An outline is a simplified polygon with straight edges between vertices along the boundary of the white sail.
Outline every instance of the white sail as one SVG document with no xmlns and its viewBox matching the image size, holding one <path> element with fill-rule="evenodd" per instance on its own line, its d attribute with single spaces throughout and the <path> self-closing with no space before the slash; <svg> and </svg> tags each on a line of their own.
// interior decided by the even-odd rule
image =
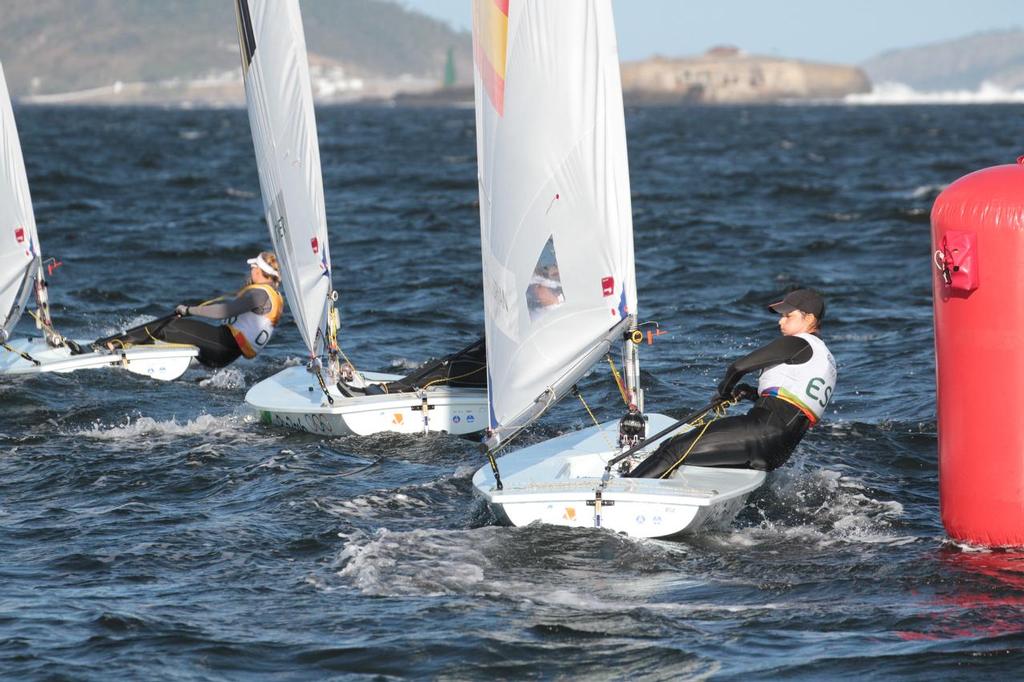
<svg viewBox="0 0 1024 682">
<path fill-rule="evenodd" d="M 36 225 L 20 143 L 3 69 L 0 64 L 0 340 L 8 338 L 22 313 L 40 264 L 40 248 Z"/>
<path fill-rule="evenodd" d="M 304 35 L 298 0 L 236 0 L 236 13 L 247 103 L 267 224 L 281 265 L 283 283 L 289 307 L 311 354 L 318 355 L 324 343 L 332 285 L 319 150 Z"/>
<path fill-rule="evenodd" d="M 477 137 L 490 413 L 490 427 L 498 438 L 537 415 L 586 371 L 637 312 L 630 193 L 620 73 L 610 0 L 474 0 L 474 51 Z"/>
</svg>

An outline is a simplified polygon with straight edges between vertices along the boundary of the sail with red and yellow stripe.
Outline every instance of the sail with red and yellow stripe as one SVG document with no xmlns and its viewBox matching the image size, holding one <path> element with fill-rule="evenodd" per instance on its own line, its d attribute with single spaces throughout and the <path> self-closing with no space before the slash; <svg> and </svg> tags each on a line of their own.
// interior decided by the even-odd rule
<svg viewBox="0 0 1024 682">
<path fill-rule="evenodd" d="M 474 71 L 481 226 L 481 240 L 490 417 L 489 426 L 495 438 L 503 438 L 539 415 L 616 342 L 637 312 L 630 194 L 622 94 L 611 0 L 474 0 Z"/>
<path fill-rule="evenodd" d="M 500 116 L 504 114 L 504 95 L 508 29 L 509 0 L 480 0 L 473 3 L 473 37 L 475 61 L 481 84 L 494 108 Z"/>
</svg>

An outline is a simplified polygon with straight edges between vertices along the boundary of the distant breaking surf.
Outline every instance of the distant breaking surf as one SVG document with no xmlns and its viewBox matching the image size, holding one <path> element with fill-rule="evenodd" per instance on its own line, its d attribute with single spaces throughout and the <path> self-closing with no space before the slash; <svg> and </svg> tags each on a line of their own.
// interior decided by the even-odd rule
<svg viewBox="0 0 1024 682">
<path fill-rule="evenodd" d="M 843 99 L 845 104 L 868 105 L 942 104 L 977 104 L 1024 103 L 1024 90 L 1010 90 L 986 81 L 980 84 L 977 90 L 918 91 L 905 84 L 893 82 L 885 82 L 875 85 L 871 93 L 846 95 Z"/>
</svg>

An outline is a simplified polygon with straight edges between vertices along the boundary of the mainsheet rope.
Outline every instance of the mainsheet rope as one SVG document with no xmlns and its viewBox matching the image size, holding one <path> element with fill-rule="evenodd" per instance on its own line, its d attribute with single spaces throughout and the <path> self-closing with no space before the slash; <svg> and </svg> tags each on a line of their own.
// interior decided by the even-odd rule
<svg viewBox="0 0 1024 682">
<path fill-rule="evenodd" d="M 695 427 L 702 426 L 701 431 L 694 439 L 684 454 L 658 478 L 664 479 L 671 475 L 684 461 L 704 435 L 712 423 L 725 416 L 728 408 L 737 404 L 739 400 L 726 400 L 716 404 L 711 410 L 695 420 L 688 423 Z M 714 417 L 705 421 L 705 419 L 710 412 L 714 412 Z"/>
<path fill-rule="evenodd" d="M 36 366 L 41 366 L 41 362 L 32 357 L 31 355 L 26 352 L 20 351 L 12 347 L 6 343 L 0 344 L 1 347 L 10 352 L 18 355 L 24 359 L 32 363 Z"/>
<path fill-rule="evenodd" d="M 608 439 L 604 430 L 600 428 L 600 424 L 596 417 L 585 400 L 580 390 L 574 385 L 572 391 L 580 401 L 593 422 L 598 428 L 598 433 L 600 433 L 609 450 L 614 451 L 615 448 Z"/>
</svg>

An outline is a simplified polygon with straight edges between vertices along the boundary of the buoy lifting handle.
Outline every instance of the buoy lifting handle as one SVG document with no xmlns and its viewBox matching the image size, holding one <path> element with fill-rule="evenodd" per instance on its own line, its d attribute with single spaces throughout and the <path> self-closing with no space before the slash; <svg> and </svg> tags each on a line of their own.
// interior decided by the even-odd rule
<svg viewBox="0 0 1024 682">
<path fill-rule="evenodd" d="M 934 253 L 933 258 L 936 268 L 942 275 L 944 286 L 956 291 L 968 293 L 978 288 L 980 281 L 978 258 L 977 238 L 975 232 L 949 230 L 942 238 L 941 248 Z"/>
</svg>

